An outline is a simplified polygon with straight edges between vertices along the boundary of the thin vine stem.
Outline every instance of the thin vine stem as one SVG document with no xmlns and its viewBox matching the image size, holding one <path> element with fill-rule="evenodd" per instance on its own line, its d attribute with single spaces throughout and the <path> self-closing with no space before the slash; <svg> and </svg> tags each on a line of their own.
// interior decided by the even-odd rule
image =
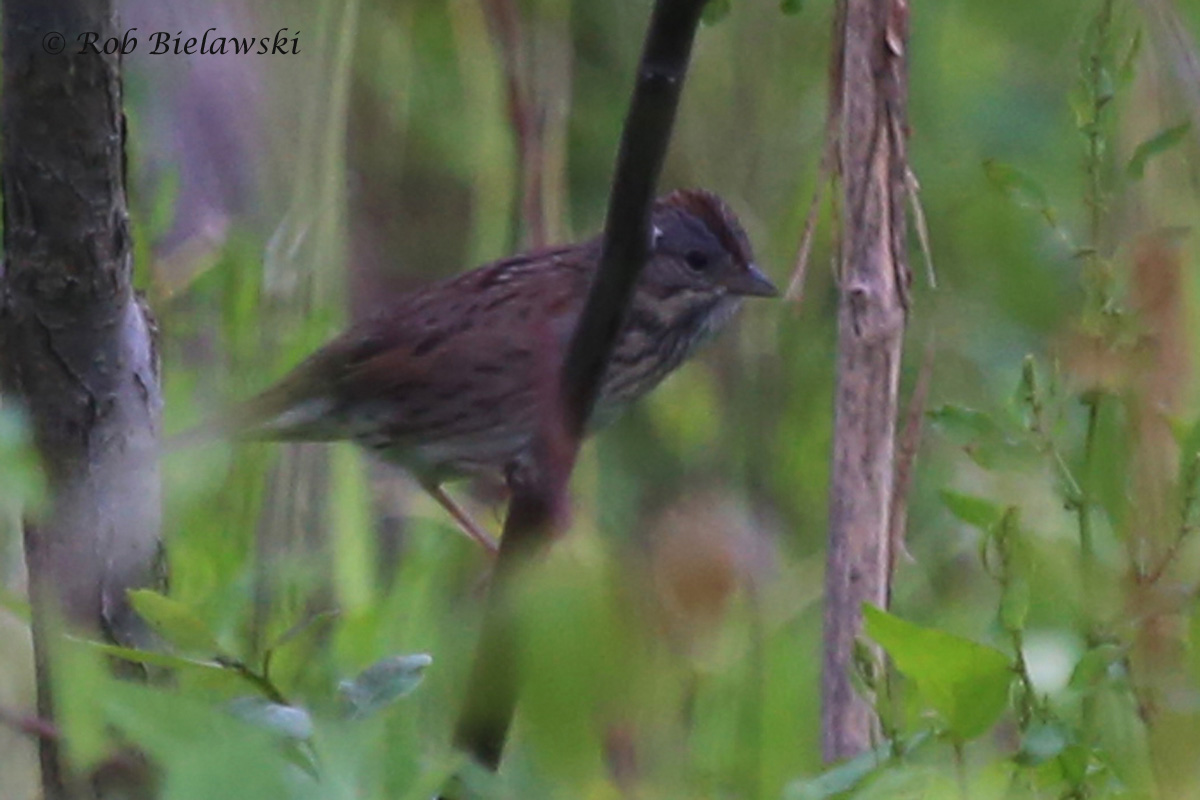
<svg viewBox="0 0 1200 800">
<path fill-rule="evenodd" d="M 1091 516 L 1092 494 L 1091 480 L 1086 480 L 1083 484 L 1079 502 L 1076 508 L 1079 533 L 1083 613 L 1086 642 L 1089 650 L 1100 642 L 1097 633 L 1094 602 L 1096 567 L 1094 535 Z M 1099 415 L 1100 399 L 1099 395 L 1089 394 L 1082 399 L 1088 406 L 1087 424 L 1084 447 L 1084 457 L 1085 469 L 1089 469 L 1093 462 Z M 1081 709 L 1083 734 L 1090 737 L 1094 733 L 1097 707 L 1095 694 L 1089 693 L 1083 697 Z"/>
<path fill-rule="evenodd" d="M 1084 481 L 1080 488 L 1076 510 L 1078 523 L 1080 550 L 1081 570 L 1084 586 L 1085 604 L 1090 607 L 1090 599 L 1094 587 L 1095 557 L 1095 543 L 1090 510 L 1093 502 L 1091 481 Z M 1084 446 L 1084 458 L 1085 468 L 1090 467 L 1093 461 L 1099 418 L 1100 396 L 1089 395 L 1084 397 L 1083 401 L 1087 406 L 1087 423 Z"/>
<path fill-rule="evenodd" d="M 271 702 L 283 705 L 292 705 L 288 699 L 266 674 L 257 672 L 240 660 L 217 658 L 217 663 L 236 674 L 260 690 Z"/>
<path fill-rule="evenodd" d="M 1024 653 L 1024 639 L 1022 630 L 1018 628 L 1011 628 L 1009 633 L 1014 652 L 1014 669 L 1021 685 L 1022 697 L 1020 702 L 1019 715 L 1020 728 L 1025 731 L 1033 720 L 1037 711 L 1036 692 Z"/>
<path fill-rule="evenodd" d="M 1096 37 L 1093 47 L 1087 56 L 1086 80 L 1091 106 L 1091 117 L 1085 131 L 1086 143 L 1085 169 L 1088 181 L 1089 232 L 1085 258 L 1086 273 L 1085 278 L 1092 306 L 1090 310 L 1102 313 L 1108 309 L 1111 302 L 1111 279 L 1100 252 L 1100 240 L 1107 203 L 1103 170 L 1106 145 L 1103 121 L 1106 110 L 1113 99 L 1112 77 L 1108 68 L 1114 0 L 1103 0 L 1094 21 Z"/>
</svg>

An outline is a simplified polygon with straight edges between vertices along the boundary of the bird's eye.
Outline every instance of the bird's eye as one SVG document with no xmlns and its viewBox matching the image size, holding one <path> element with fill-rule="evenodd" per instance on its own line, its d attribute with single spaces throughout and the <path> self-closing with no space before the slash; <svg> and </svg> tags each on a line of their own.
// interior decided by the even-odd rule
<svg viewBox="0 0 1200 800">
<path fill-rule="evenodd" d="M 684 255 L 685 261 L 689 268 L 695 271 L 702 271 L 708 267 L 709 263 L 709 257 L 704 253 L 697 250 L 690 250 Z"/>
</svg>

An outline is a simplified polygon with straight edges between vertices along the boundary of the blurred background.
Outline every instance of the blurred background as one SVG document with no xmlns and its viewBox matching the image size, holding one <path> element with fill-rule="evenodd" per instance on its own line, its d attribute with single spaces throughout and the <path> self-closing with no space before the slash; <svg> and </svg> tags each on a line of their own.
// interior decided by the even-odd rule
<svg viewBox="0 0 1200 800">
<path fill-rule="evenodd" d="M 124 63 L 138 279 L 160 321 L 167 433 L 179 432 L 263 388 L 343 326 L 406 290 L 532 245 L 584 238 L 601 230 L 615 152 L 650 3 L 553 0 L 255 1 L 123 0 L 123 24 L 141 32 L 298 37 L 298 55 L 149 55 L 147 40 Z M 736 326 L 586 448 L 573 482 L 574 526 L 521 596 L 530 665 L 506 783 L 512 797 L 609 797 L 636 786 L 642 797 L 779 797 L 789 782 L 821 769 L 818 724 L 822 581 L 835 350 L 834 229 L 827 191 L 801 302 L 749 302 Z M 1099 2 L 932 0 L 912 4 L 910 148 L 938 284 L 932 289 L 916 234 L 910 236 L 914 283 L 903 404 L 928 352 L 933 371 L 927 410 L 953 405 L 1012 420 L 1027 353 L 1064 397 L 1115 367 L 1089 355 L 1087 260 L 1101 252 L 1114 297 L 1129 295 L 1135 263 L 1149 264 L 1156 319 L 1171 320 L 1170 416 L 1184 426 L 1194 411 L 1194 134 L 1147 158 L 1135 180 L 1127 165 L 1139 144 L 1195 114 L 1175 78 L 1178 59 L 1132 3 L 1115 3 L 1110 48 L 1122 65 L 1098 156 L 1081 127 L 1078 101 Z M 278 646 L 273 678 L 318 710 L 337 680 L 393 652 L 432 654 L 423 686 L 368 730 L 327 729 L 322 753 L 340 797 L 413 797 L 456 763 L 448 744 L 478 625 L 488 562 L 407 479 L 345 448 L 217 444 L 167 457 L 166 536 L 172 595 L 196 612 L 229 650 L 251 660 Z M 721 194 L 740 215 L 767 273 L 787 286 L 822 159 L 832 2 L 733 2 L 728 14 L 700 31 L 661 190 L 700 185 Z M 943 489 L 1018 507 L 1033 554 L 1025 655 L 1042 691 L 1062 693 L 1089 640 L 1093 607 L 1120 608 L 1126 561 L 1116 524 L 1097 523 L 1098 585 L 1081 579 L 1072 511 L 1064 507 L 1050 460 L 999 469 L 937 425 L 925 426 L 913 475 L 907 542 L 893 590 L 899 616 L 1004 648 L 1009 643 L 995 616 L 1000 590 L 980 556 L 982 534 L 944 506 Z M 0 708 L 33 708 L 17 508 L 39 496 L 37 470 L 10 409 L 0 425 L 0 501 L 5 513 L 0 549 Z M 35 753 L 28 740 L 0 726 L 0 797 L 33 798 Z M 1084 459 L 1080 404 L 1062 400 L 1056 424 L 1065 461 Z M 247 796 L 276 796 L 261 763 L 247 757 L 220 771 Z M 491 485 L 451 487 L 497 532 L 504 497 Z M 212 772 L 190 771 L 179 743 L 177 797 L 217 796 Z M 234 696 L 227 680 L 204 674 L 178 678 L 192 698 Z M 1180 0 L 1183 32 L 1199 30 L 1200 1 Z M 282 649 L 284 632 L 316 619 Z"/>
</svg>

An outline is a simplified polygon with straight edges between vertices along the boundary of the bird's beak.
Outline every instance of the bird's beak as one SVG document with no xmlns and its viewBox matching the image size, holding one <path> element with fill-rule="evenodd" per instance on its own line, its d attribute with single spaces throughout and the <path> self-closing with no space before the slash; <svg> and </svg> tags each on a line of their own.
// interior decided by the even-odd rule
<svg viewBox="0 0 1200 800">
<path fill-rule="evenodd" d="M 755 264 L 751 263 L 742 271 L 731 277 L 727 283 L 727 288 L 730 293 L 740 295 L 766 297 L 775 297 L 779 295 L 779 291 L 771 281 Z"/>
</svg>

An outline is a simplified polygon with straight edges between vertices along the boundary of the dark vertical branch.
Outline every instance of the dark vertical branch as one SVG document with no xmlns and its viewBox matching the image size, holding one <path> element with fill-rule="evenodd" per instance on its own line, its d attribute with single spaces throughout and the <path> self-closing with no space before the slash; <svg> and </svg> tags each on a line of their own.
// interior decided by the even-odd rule
<svg viewBox="0 0 1200 800">
<path fill-rule="evenodd" d="M 0 278 L 0 349 L 4 390 L 28 409 L 51 489 L 51 505 L 44 517 L 26 527 L 25 544 L 33 607 L 40 716 L 50 719 L 53 706 L 46 673 L 47 625 L 60 614 L 73 624 L 127 642 L 138 629 L 124 598 L 127 587 L 154 582 L 159 548 L 158 428 L 161 402 L 152 321 L 133 293 L 130 228 L 125 196 L 124 123 L 119 56 L 79 52 L 78 33 L 96 31 L 100 40 L 120 35 L 112 0 L 7 0 L 3 5 L 3 178 L 5 263 Z M 66 790 L 52 740 L 42 739 L 43 782 L 47 798 L 63 797 Z M 57 42 L 66 44 L 61 55 L 45 52 Z"/>
<path fill-rule="evenodd" d="M 591 411 L 611 348 L 648 250 L 651 205 L 668 143 L 696 29 L 705 0 L 657 0 L 639 66 L 637 81 L 623 132 L 608 210 L 599 271 L 567 355 L 564 371 L 564 398 L 567 432 L 576 439 L 581 434 Z"/>
<path fill-rule="evenodd" d="M 830 111 L 837 114 L 837 170 L 843 185 L 843 208 L 839 276 L 839 341 L 832 464 L 822 692 L 823 752 L 828 761 L 865 751 L 878 731 L 870 703 L 855 694 L 851 680 L 855 642 L 862 629 L 861 604 L 887 605 L 891 561 L 889 527 L 895 496 L 895 441 L 899 371 L 908 303 L 909 271 L 907 266 L 905 205 L 907 201 L 906 95 L 907 0 L 840 0 L 832 75 L 836 97 Z"/>
<path fill-rule="evenodd" d="M 579 445 L 616 335 L 648 251 L 650 213 L 704 0 L 658 0 L 653 12 L 622 137 L 609 204 L 600 266 L 578 327 L 570 343 L 562 375 L 560 413 L 546 414 L 534 446 L 532 464 L 515 466 L 509 477 L 513 492 L 480 641 L 456 735 L 457 744 L 493 770 L 498 766 L 516 704 L 518 685 L 511 616 L 507 607 L 512 579 L 518 568 L 553 536 Z"/>
</svg>

